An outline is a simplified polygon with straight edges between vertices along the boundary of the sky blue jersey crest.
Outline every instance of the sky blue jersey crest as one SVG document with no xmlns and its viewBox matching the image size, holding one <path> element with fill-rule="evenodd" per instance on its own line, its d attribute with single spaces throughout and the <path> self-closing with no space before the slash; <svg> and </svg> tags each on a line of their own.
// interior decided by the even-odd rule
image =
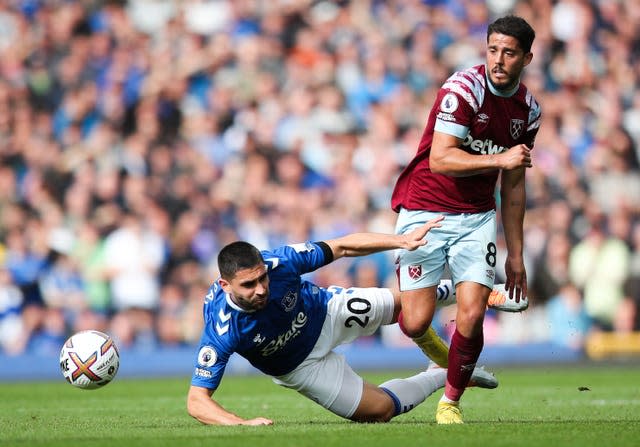
<svg viewBox="0 0 640 447">
<path fill-rule="evenodd" d="M 266 374 L 274 376 L 286 374 L 296 368 L 310 353 L 318 338 L 327 313 L 327 303 L 330 295 L 326 290 L 300 278 L 305 273 L 312 272 L 328 263 L 321 246 L 315 243 L 309 242 L 301 244 L 289 245 L 271 251 L 262 251 L 270 282 L 270 294 L 267 305 L 264 309 L 254 312 L 247 312 L 238 307 L 215 281 L 206 295 L 203 309 L 204 325 L 192 380 L 192 385 L 213 389 L 218 387 L 231 354 L 237 353 L 244 357 L 255 367 Z"/>
</svg>

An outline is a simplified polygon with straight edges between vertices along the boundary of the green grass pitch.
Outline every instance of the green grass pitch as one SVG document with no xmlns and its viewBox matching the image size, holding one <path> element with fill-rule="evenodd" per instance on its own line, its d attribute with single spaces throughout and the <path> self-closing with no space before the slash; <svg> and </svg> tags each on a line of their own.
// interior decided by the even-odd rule
<svg viewBox="0 0 640 447">
<path fill-rule="evenodd" d="M 495 390 L 469 389 L 463 398 L 465 424 L 460 426 L 437 426 L 433 419 L 439 391 L 418 408 L 385 424 L 358 424 L 343 420 L 293 392 L 277 386 L 266 376 L 226 377 L 215 396 L 227 408 L 245 417 L 265 416 L 274 420 L 275 424 L 269 427 L 221 427 L 201 425 L 186 414 L 185 399 L 189 377 L 147 380 L 117 379 L 103 389 L 88 391 L 76 389 L 62 381 L 30 383 L 0 383 L 0 446 L 89 446 L 93 447 L 164 446 L 188 447 L 193 446 L 322 446 L 418 446 L 425 447 L 462 446 L 575 446 L 579 447 L 640 446 L 640 368 L 636 365 L 599 366 L 574 365 L 561 367 L 502 368 L 495 371 L 500 380 L 500 386 Z M 378 373 L 363 373 L 366 379 L 375 383 L 411 373 L 386 371 Z"/>
</svg>

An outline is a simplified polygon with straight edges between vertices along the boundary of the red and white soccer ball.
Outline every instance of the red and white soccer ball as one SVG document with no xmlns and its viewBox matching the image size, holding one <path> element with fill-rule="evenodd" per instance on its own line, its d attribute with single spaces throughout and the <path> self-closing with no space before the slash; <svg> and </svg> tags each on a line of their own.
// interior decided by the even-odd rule
<svg viewBox="0 0 640 447">
<path fill-rule="evenodd" d="M 118 372 L 120 360 L 118 350 L 112 338 L 107 334 L 94 330 L 80 331 L 72 336 L 64 343 L 60 353 L 60 367 L 63 375 L 70 384 L 81 389 L 94 389 L 99 388 L 111 382 Z"/>
</svg>

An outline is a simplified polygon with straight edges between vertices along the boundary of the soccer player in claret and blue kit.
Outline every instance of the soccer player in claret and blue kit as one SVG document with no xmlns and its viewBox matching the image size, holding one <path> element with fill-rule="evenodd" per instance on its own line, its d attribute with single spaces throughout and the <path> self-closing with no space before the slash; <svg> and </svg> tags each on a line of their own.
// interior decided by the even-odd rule
<svg viewBox="0 0 640 447">
<path fill-rule="evenodd" d="M 532 166 L 531 152 L 540 123 L 541 109 L 529 90 L 520 80 L 523 70 L 532 60 L 531 48 L 536 33 L 524 19 L 512 15 L 499 18 L 489 25 L 487 32 L 486 63 L 453 73 L 440 88 L 415 156 L 398 178 L 392 197 L 392 207 L 398 214 L 396 232 L 402 235 L 441 214 L 445 218 L 427 236 L 428 243 L 411 252 L 403 251 L 399 258 L 399 283 L 401 294 L 400 327 L 409 336 L 418 340 L 429 327 L 434 314 L 437 286 L 447 265 L 457 294 L 456 328 L 450 346 L 445 390 L 436 410 L 436 421 L 441 424 L 463 423 L 459 402 L 483 347 L 483 323 L 487 302 L 494 283 L 497 256 L 496 247 L 497 228 L 495 188 L 500 177 L 501 214 L 507 249 L 505 268 L 507 291 L 516 302 L 527 296 L 527 281 L 523 255 L 523 224 L 525 209 L 525 170 Z"/>
</svg>

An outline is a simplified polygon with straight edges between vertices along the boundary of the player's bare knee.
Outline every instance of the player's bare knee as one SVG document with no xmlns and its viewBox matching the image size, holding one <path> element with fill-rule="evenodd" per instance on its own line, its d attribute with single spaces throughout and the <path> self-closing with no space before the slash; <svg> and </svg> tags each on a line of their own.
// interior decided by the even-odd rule
<svg viewBox="0 0 640 447">
<path fill-rule="evenodd" d="M 466 322 L 471 325 L 475 325 L 483 323 L 485 312 L 485 308 L 473 307 L 468 307 L 463 309 L 458 309 L 457 321 L 462 321 Z"/>
<path fill-rule="evenodd" d="M 406 335 L 412 338 L 420 337 L 424 334 L 429 327 L 431 323 L 431 318 L 413 318 L 413 319 L 404 317 L 403 322 L 402 329 L 405 334 Z"/>
</svg>

